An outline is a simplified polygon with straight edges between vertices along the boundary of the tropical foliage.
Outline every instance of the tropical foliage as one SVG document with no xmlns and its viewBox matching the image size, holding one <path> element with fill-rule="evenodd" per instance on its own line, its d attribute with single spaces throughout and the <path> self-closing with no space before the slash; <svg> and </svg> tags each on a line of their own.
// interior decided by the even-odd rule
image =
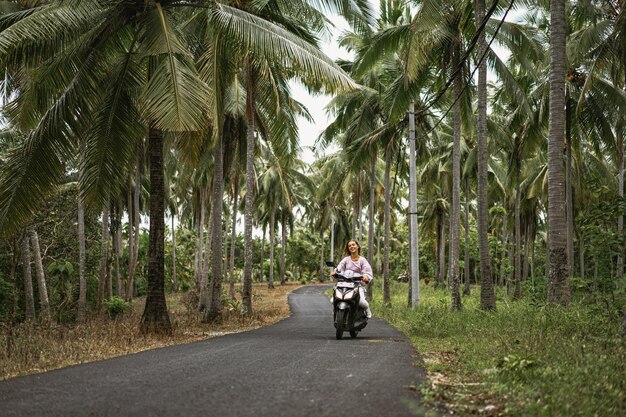
<svg viewBox="0 0 626 417">
<path fill-rule="evenodd" d="M 164 1 L 90 0 L 0 1 L 0 63 L 3 68 L 0 147 L 0 321 L 82 322 L 89 315 L 104 314 L 111 301 L 146 296 L 142 332 L 171 332 L 165 292 L 186 291 L 206 322 L 219 322 L 228 303 L 236 300 L 240 315 L 254 315 L 251 282 L 266 281 L 269 288 L 292 279 L 304 282 L 328 277 L 324 261 L 338 259 L 348 238 L 359 240 L 376 273 L 374 292 L 381 290 L 381 302 L 388 310 L 398 303 L 391 293 L 396 276 L 406 274 L 412 283 L 405 289 L 410 308 L 420 308 L 420 288 L 431 284 L 446 292 L 449 309 L 462 311 L 474 285 L 479 285 L 481 310 L 497 310 L 496 292 L 510 299 L 563 305 L 598 296 L 612 312 L 625 309 L 624 142 L 626 131 L 626 19 L 624 0 L 492 2 L 459 0 L 384 0 L 369 2 L 284 0 Z M 316 141 L 316 161 L 304 161 L 297 120 L 314 118 L 293 94 L 294 83 L 331 98 L 327 108 L 331 121 Z M 329 37 L 329 17 L 342 15 L 350 27 L 337 39 L 347 55 L 335 63 L 322 52 L 322 39 Z"/>
</svg>

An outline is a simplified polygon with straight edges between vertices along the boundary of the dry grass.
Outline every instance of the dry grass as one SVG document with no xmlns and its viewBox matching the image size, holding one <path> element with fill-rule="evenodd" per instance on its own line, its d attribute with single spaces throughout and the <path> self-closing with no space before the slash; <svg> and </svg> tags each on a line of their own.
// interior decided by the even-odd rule
<svg viewBox="0 0 626 417">
<path fill-rule="evenodd" d="M 298 284 L 277 285 L 275 289 L 269 290 L 266 283 L 253 285 L 253 303 L 254 313 L 251 317 L 243 318 L 237 310 L 241 299 L 225 305 L 222 324 L 202 324 L 202 314 L 195 309 L 195 300 L 188 294 L 173 294 L 168 296 L 168 306 L 174 330 L 171 336 L 144 336 L 139 333 L 138 326 L 144 303 L 144 299 L 136 299 L 130 312 L 113 320 L 102 316 L 91 318 L 85 325 L 49 325 L 26 323 L 13 327 L 5 327 L 0 335 L 0 380 L 16 376 L 37 373 L 72 365 L 104 359 L 160 347 L 191 342 L 231 333 L 245 331 L 272 324 L 289 316 L 288 293 L 302 286 Z"/>
</svg>

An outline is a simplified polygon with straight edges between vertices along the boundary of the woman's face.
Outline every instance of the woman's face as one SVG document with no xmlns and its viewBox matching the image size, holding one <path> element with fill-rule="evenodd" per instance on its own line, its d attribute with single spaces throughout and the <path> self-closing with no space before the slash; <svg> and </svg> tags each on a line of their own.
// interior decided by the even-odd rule
<svg viewBox="0 0 626 417">
<path fill-rule="evenodd" d="M 352 241 L 351 240 L 348 244 L 348 250 L 350 254 L 358 254 L 359 250 L 358 244 L 356 242 Z"/>
</svg>

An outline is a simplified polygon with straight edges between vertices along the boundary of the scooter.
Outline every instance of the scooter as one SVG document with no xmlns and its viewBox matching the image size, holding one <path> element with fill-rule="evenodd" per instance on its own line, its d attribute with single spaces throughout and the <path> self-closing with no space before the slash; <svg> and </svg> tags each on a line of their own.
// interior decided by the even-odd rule
<svg viewBox="0 0 626 417">
<path fill-rule="evenodd" d="M 347 270 L 340 273 L 335 273 L 334 278 L 338 281 L 333 289 L 333 296 L 332 300 L 334 308 L 334 325 L 336 329 L 336 339 L 342 339 L 344 331 L 348 331 L 352 338 L 356 338 L 359 331 L 366 327 L 368 321 L 365 310 L 359 306 L 360 294 L 359 288 L 362 282 L 362 275 Z M 330 261 L 325 264 L 330 267 L 335 268 L 335 265 Z"/>
</svg>

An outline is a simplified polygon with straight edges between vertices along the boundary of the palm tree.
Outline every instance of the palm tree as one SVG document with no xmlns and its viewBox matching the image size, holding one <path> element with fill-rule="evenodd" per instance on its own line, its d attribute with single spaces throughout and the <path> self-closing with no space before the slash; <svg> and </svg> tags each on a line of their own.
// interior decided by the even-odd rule
<svg viewBox="0 0 626 417">
<path fill-rule="evenodd" d="M 267 64 L 271 61 L 278 62 L 288 60 L 298 68 L 300 79 L 306 83 L 310 80 L 323 84 L 330 90 L 356 87 L 350 78 L 337 66 L 321 53 L 317 47 L 309 42 L 314 40 L 303 27 L 295 22 L 314 20 L 314 27 L 318 27 L 321 22 L 321 15 L 306 2 L 294 2 L 270 1 L 260 6 L 236 3 L 234 8 L 222 5 L 218 6 L 215 15 L 226 35 L 242 44 L 243 69 L 246 91 L 246 118 L 248 126 L 247 138 L 246 191 L 244 222 L 244 243 L 245 247 L 242 297 L 244 314 L 252 314 L 251 284 L 252 280 L 252 221 L 254 197 L 254 173 L 255 133 L 256 129 L 255 116 L 258 103 L 256 92 L 260 83 L 267 82 L 262 73 L 273 69 L 278 76 L 282 68 Z M 253 36 L 248 36 L 246 29 L 253 25 L 257 28 Z M 261 98 L 271 99 L 273 94 Z M 290 74 L 283 68 L 283 73 Z"/>
<path fill-rule="evenodd" d="M 480 307 L 484 310 L 492 310 L 496 308 L 495 295 L 491 273 L 491 263 L 488 242 L 488 161 L 489 156 L 487 142 L 487 68 L 483 58 L 487 50 L 484 30 L 479 27 L 485 17 L 485 0 L 477 0 L 475 4 L 476 21 L 478 34 L 477 44 L 479 61 L 478 65 L 477 102 L 477 171 L 478 183 L 477 198 L 478 204 L 477 213 L 480 279 L 481 286 Z"/>
<path fill-rule="evenodd" d="M 17 128 L 31 132 L 20 154 L 16 153 L 4 170 L 0 187 L 1 223 L 12 228 L 25 221 L 42 201 L 64 169 L 64 161 L 72 157 L 77 139 L 86 140 L 82 188 L 90 204 L 104 203 L 112 188 L 121 183 L 138 141 L 147 134 L 151 166 L 151 235 L 149 251 L 148 294 L 141 327 L 142 331 L 167 331 L 171 330 L 163 290 L 163 199 L 161 163 L 163 130 L 195 130 L 205 124 L 205 105 L 209 92 L 198 76 L 175 26 L 173 16 L 179 3 L 155 3 L 148 7 L 136 8 L 134 3 L 122 2 L 73 1 L 63 2 L 53 1 L 28 14 L 16 14 L 12 24 L 1 32 L 0 60 L 11 67 L 41 68 L 34 83 L 21 86 L 15 109 L 21 115 L 13 120 Z M 28 99 L 36 92 L 50 98 L 41 105 L 35 105 Z M 36 177 L 28 174 L 34 164 L 38 166 Z M 40 124 L 34 125 L 38 115 L 42 115 Z"/>
<path fill-rule="evenodd" d="M 569 290 L 566 283 L 567 273 L 566 230 L 565 217 L 563 160 L 562 153 L 564 128 L 565 88 L 565 67 L 566 27 L 565 0 L 550 0 L 550 8 L 551 12 L 550 27 L 551 64 L 550 69 L 550 99 L 548 149 L 548 223 L 549 301 L 566 305 L 569 301 Z"/>
</svg>

